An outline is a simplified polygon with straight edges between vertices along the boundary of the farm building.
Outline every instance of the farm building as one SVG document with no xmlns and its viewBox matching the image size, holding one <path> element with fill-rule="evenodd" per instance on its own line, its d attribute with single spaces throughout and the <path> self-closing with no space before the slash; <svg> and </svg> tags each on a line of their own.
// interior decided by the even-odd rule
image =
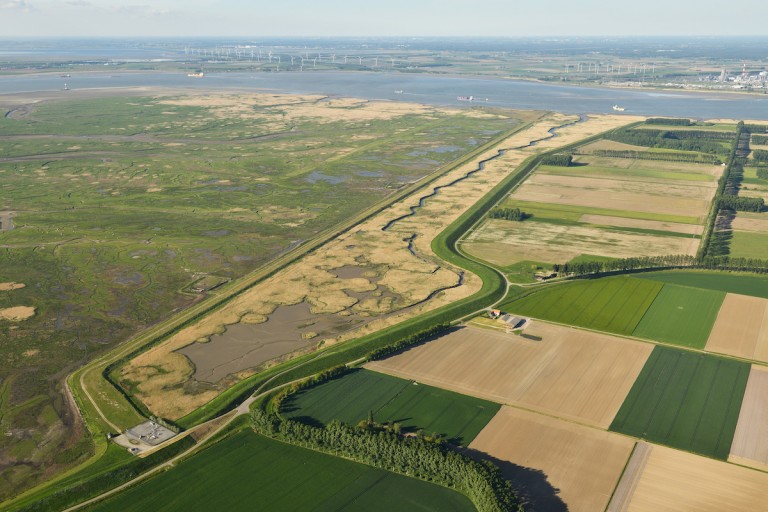
<svg viewBox="0 0 768 512">
<path fill-rule="evenodd" d="M 521 326 L 525 323 L 526 319 L 521 317 L 516 316 L 509 314 L 504 314 L 497 318 L 500 322 L 504 323 L 509 327 L 514 329 Z"/>
</svg>

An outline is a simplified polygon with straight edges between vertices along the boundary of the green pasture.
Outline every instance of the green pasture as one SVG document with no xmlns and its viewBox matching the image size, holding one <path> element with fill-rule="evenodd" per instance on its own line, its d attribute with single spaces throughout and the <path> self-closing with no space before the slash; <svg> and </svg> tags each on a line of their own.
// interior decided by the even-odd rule
<svg viewBox="0 0 768 512">
<path fill-rule="evenodd" d="M 643 124 L 639 125 L 634 129 L 655 129 L 659 130 L 682 131 L 690 130 L 691 131 L 719 131 L 736 132 L 736 124 L 715 123 L 713 124 L 696 124 L 689 126 L 668 125 L 656 124 Z"/>
<path fill-rule="evenodd" d="M 733 231 L 729 248 L 730 252 L 730 256 L 740 258 L 766 259 L 768 256 L 768 233 L 753 232 L 747 231 Z"/>
<path fill-rule="evenodd" d="M 731 272 L 717 272 L 702 270 L 671 270 L 638 274 L 637 277 L 656 281 L 684 286 L 759 297 L 768 298 L 768 276 Z"/>
<path fill-rule="evenodd" d="M 725 297 L 725 292 L 696 288 L 667 283 L 663 287 L 640 321 L 633 333 L 634 336 L 690 347 L 701 348 L 705 346 L 720 307 Z"/>
<path fill-rule="evenodd" d="M 468 498 L 454 491 L 429 483 L 265 438 L 246 430 L 220 442 L 177 466 L 88 509 L 92 511 L 207 510 L 247 511 L 256 510 L 283 511 L 336 511 L 357 510 L 384 511 L 398 510 L 449 511 L 468 511 L 475 510 Z"/>
<path fill-rule="evenodd" d="M 345 375 L 304 391 L 286 401 L 282 412 L 285 417 L 302 421 L 327 423 L 334 419 L 353 425 L 373 414 L 375 422 L 399 422 L 405 432 L 414 432 L 421 429 L 428 433 L 437 433 L 456 444 L 467 446 L 493 417 L 500 408 L 499 404 L 367 370 L 355 370 Z"/>
<path fill-rule="evenodd" d="M 709 355 L 656 346 L 610 427 L 614 431 L 692 452 L 725 460 L 729 454 L 751 365 Z"/>
<path fill-rule="evenodd" d="M 620 276 L 608 278 L 589 280 L 580 280 L 550 286 L 526 296 L 503 303 L 500 308 L 505 311 L 559 323 L 626 335 L 631 335 L 646 311 L 662 288 L 662 284 L 628 277 Z"/>
</svg>

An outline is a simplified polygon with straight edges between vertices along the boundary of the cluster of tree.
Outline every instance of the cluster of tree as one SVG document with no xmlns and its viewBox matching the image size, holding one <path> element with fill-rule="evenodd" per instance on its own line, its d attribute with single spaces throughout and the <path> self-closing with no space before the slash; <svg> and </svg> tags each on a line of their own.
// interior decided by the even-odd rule
<svg viewBox="0 0 768 512">
<path fill-rule="evenodd" d="M 692 126 L 693 122 L 689 119 L 665 118 L 650 118 L 645 121 L 646 124 L 660 125 L 677 126 Z"/>
<path fill-rule="evenodd" d="M 567 167 L 571 165 L 574 157 L 570 154 L 560 153 L 562 154 L 553 154 L 544 156 L 541 161 L 541 164 L 546 165 L 558 166 L 562 166 Z"/>
<path fill-rule="evenodd" d="M 718 208 L 736 211 L 753 212 L 759 212 L 763 211 L 765 204 L 764 199 L 760 197 L 747 197 L 725 194 L 723 194 L 719 199 L 717 204 Z"/>
<path fill-rule="evenodd" d="M 696 261 L 695 257 L 687 255 L 672 255 L 670 256 L 659 256 L 637 257 L 599 261 L 573 262 L 553 266 L 554 271 L 562 274 L 583 275 L 626 271 L 650 268 L 662 268 L 685 267 L 693 265 Z"/>
<path fill-rule="evenodd" d="M 622 158 L 644 160 L 669 161 L 678 162 L 701 163 L 719 165 L 723 162 L 719 159 L 711 156 L 700 155 L 687 153 L 667 153 L 643 151 L 623 150 L 596 150 L 592 153 L 596 156 L 601 156 L 615 158 Z"/>
<path fill-rule="evenodd" d="M 642 130 L 621 129 L 611 132 L 605 136 L 607 139 L 623 143 L 632 145 L 675 150 L 693 151 L 711 154 L 725 153 L 727 149 L 723 147 L 721 143 L 711 137 L 707 138 L 679 138 L 674 132 L 658 130 Z M 728 140 L 734 137 L 729 134 Z M 681 134 L 685 132 L 676 132 Z"/>
<path fill-rule="evenodd" d="M 495 208 L 489 212 L 489 217 L 493 219 L 502 219 L 514 221 L 522 221 L 532 216 L 522 211 L 518 208 L 514 208 L 498 207 L 500 208 Z"/>
<path fill-rule="evenodd" d="M 766 150 L 759 150 L 755 149 L 757 150 L 752 151 L 752 156 L 755 161 L 760 162 L 768 162 L 768 151 Z"/>
<path fill-rule="evenodd" d="M 768 135 L 752 135 L 752 140 L 755 144 L 762 145 L 767 145 L 768 143 Z"/>
<path fill-rule="evenodd" d="M 406 348 L 423 342 L 440 335 L 444 333 L 451 328 L 450 324 L 442 323 L 426 329 L 382 347 L 380 347 L 368 353 L 366 358 L 370 361 L 381 359 Z"/>
<path fill-rule="evenodd" d="M 251 414 L 252 425 L 255 431 L 268 437 L 336 456 L 340 456 L 386 470 L 429 481 L 457 490 L 468 496 L 479 512 L 524 511 L 523 506 L 508 481 L 504 479 L 499 468 L 488 462 L 478 462 L 451 449 L 442 444 L 429 442 L 418 437 L 403 437 L 391 431 L 348 426 L 338 421 L 333 421 L 324 427 L 317 427 L 294 421 L 282 419 L 278 416 L 257 408 Z"/>
<path fill-rule="evenodd" d="M 748 132 L 752 134 L 763 134 L 768 133 L 768 126 L 764 125 L 754 124 L 748 124 L 744 125 L 744 129 Z"/>
<path fill-rule="evenodd" d="M 758 168 L 756 172 L 756 174 L 759 179 L 768 180 L 768 168 Z"/>
</svg>

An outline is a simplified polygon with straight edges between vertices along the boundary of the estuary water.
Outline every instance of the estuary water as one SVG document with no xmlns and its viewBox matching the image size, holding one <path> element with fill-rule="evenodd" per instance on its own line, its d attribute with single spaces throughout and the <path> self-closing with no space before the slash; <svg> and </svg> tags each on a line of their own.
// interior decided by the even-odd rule
<svg viewBox="0 0 768 512">
<path fill-rule="evenodd" d="M 296 72 L 220 73 L 206 74 L 205 78 L 191 78 L 182 73 L 138 72 L 77 73 L 65 78 L 56 74 L 0 76 L 0 94 L 63 91 L 65 82 L 70 90 L 135 87 L 154 87 L 180 89 L 203 89 L 221 91 L 248 90 L 256 92 L 307 93 L 467 107 L 477 105 L 522 109 L 549 110 L 572 114 L 597 113 L 613 113 L 612 106 L 617 104 L 625 108 L 625 114 L 634 115 L 768 120 L 768 95 L 597 88 L 499 79 L 441 76 L 420 74 L 361 72 Z M 473 101 L 458 101 L 458 96 L 473 97 Z"/>
</svg>

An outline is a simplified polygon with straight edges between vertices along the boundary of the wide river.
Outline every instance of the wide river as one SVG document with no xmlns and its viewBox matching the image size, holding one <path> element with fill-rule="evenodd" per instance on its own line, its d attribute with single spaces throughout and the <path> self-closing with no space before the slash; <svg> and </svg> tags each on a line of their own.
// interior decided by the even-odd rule
<svg viewBox="0 0 768 512">
<path fill-rule="evenodd" d="M 692 93 L 650 90 L 594 88 L 496 79 L 439 76 L 421 74 L 346 72 L 218 73 L 206 75 L 203 79 L 191 78 L 181 73 L 103 73 L 77 74 L 64 78 L 56 74 L 13 76 L 0 76 L 0 94 L 62 91 L 65 82 L 70 89 L 135 87 L 139 86 L 195 89 L 268 91 L 286 93 L 313 93 L 371 99 L 382 99 L 457 106 L 484 105 L 520 109 L 552 110 L 567 113 L 610 113 L 614 104 L 624 106 L 626 114 L 704 118 L 753 119 L 768 120 L 768 95 L 750 95 L 700 92 Z M 474 102 L 458 101 L 457 96 L 474 96 Z"/>
</svg>

